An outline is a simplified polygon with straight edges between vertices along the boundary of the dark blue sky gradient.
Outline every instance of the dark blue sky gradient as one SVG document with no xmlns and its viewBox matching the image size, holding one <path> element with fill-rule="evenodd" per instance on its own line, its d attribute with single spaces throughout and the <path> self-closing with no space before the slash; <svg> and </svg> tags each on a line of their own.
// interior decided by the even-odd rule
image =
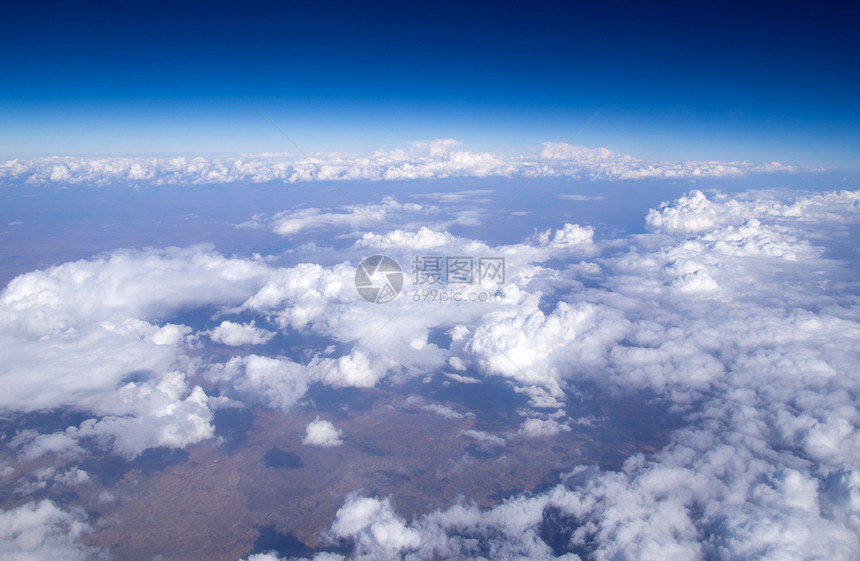
<svg viewBox="0 0 860 561">
<path fill-rule="evenodd" d="M 853 3 L 716 2 L 490 3 L 270 3 L 262 2 L 220 3 L 17 2 L 5 6 L 0 31 L 0 70 L 3 80 L 0 101 L 0 156 L 212 154 L 293 150 L 262 115 L 265 111 L 306 150 L 369 150 L 402 146 L 409 140 L 454 136 L 473 149 L 516 150 L 545 141 L 566 141 L 598 108 L 602 111 L 574 142 L 590 146 L 602 145 L 643 157 L 778 160 L 800 164 L 854 167 L 859 146 L 860 24 Z"/>
</svg>

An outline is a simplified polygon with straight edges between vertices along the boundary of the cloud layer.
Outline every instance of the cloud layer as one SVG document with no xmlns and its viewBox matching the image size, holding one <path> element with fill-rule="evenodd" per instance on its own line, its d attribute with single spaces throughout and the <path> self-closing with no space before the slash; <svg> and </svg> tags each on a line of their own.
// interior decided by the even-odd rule
<svg viewBox="0 0 860 561">
<path fill-rule="evenodd" d="M 859 192 L 801 193 L 755 192 L 729 196 L 692 192 L 647 213 L 648 234 L 602 240 L 591 227 L 565 223 L 512 245 L 494 246 L 426 228 L 371 232 L 357 238 L 347 254 L 385 253 L 405 264 L 417 253 L 505 256 L 510 273 L 493 304 L 439 305 L 410 297 L 416 286 L 408 278 L 401 298 L 380 306 L 365 302 L 354 292 L 355 261 L 275 267 L 261 258 L 228 258 L 206 246 L 115 252 L 18 276 L 0 295 L 0 350 L 5 358 L 0 411 L 14 413 L 74 406 L 92 418 L 57 433 L 23 432 L 11 443 L 22 462 L 47 454 L 74 456 L 92 441 L 128 458 L 154 446 L 181 447 L 211 437 L 213 408 L 239 403 L 288 410 L 300 403 L 313 384 L 363 388 L 440 373 L 450 383 L 476 384 L 497 376 L 511 383 L 530 400 L 506 432 L 467 431 L 450 437 L 470 439 L 487 451 L 514 439 L 550 439 L 583 422 L 569 401 L 595 385 L 611 393 L 646 397 L 684 420 L 664 448 L 649 456 L 632 455 L 617 472 L 570 464 L 549 491 L 515 496 L 488 510 L 466 500 L 406 521 L 390 497 L 348 495 L 325 534 L 334 542 L 353 544 L 353 558 L 596 559 L 857 559 L 860 554 L 860 377 L 860 286 L 852 273 L 857 263 L 832 258 L 826 245 L 860 222 Z M 0 523 L 0 547 L 23 548 L 16 520 L 48 551 L 71 547 L 84 530 L 74 511 L 65 512 L 50 503 L 32 503 L 4 513 Z M 318 337 L 324 342 L 302 359 L 242 347 L 268 342 L 276 330 Z M 305 427 L 305 444 L 336 447 L 343 437 L 334 424 L 318 418 Z M 470 415 L 447 405 L 407 397 L 407 405 L 453 420 Z M 207 339 L 232 348 L 230 357 L 202 361 L 197 358 Z M 280 216 L 304 228 L 326 213 Z M 220 389 L 215 399 L 191 380 L 198 374 Z M 377 206 L 395 214 L 405 206 L 390 199 Z M 204 326 L 182 316 L 190 310 L 200 310 Z M 436 156 L 450 154 L 450 146 L 429 147 Z M 451 339 L 444 344 L 430 335 L 441 330 Z"/>
<path fill-rule="evenodd" d="M 540 495 L 515 497 L 488 511 L 466 503 L 439 510 L 406 524 L 386 498 L 356 496 L 347 500 L 331 531 L 355 539 L 354 558 L 595 559 L 855 559 L 860 553 L 860 438 L 858 409 L 860 349 L 857 284 L 840 262 L 824 258 L 822 228 L 839 237 L 841 224 L 858 222 L 857 192 L 814 194 L 789 200 L 762 193 L 710 199 L 695 191 L 648 214 L 647 224 L 654 233 L 629 241 L 625 251 L 596 258 L 599 286 L 575 288 L 550 307 L 528 292 L 536 277 L 520 277 L 516 307 L 498 307 L 486 316 L 452 329 L 451 364 L 514 380 L 531 396 L 536 415 L 522 423 L 520 435 L 540 439 L 570 429 L 570 417 L 540 413 L 563 404 L 568 393 L 587 381 L 625 392 L 646 392 L 685 418 L 686 426 L 672 434 L 670 444 L 650 458 L 632 456 L 618 472 L 573 466 L 556 487 Z M 498 437 L 474 431 L 464 437 L 500 444 Z M 536 246 L 503 250 L 535 258 Z M 439 237 L 438 247 L 458 247 L 459 240 Z M 402 245 L 394 238 L 377 246 L 392 250 Z M 563 538 L 548 544 L 548 528 Z M 355 513 L 372 513 L 351 525 Z M 550 235 L 539 245 L 552 246 Z"/>
<path fill-rule="evenodd" d="M 378 151 L 370 155 L 316 154 L 308 158 L 289 154 L 265 154 L 226 158 L 91 158 L 57 157 L 10 160 L 0 165 L 0 179 L 25 181 L 29 183 L 98 184 L 120 183 L 143 184 L 207 184 L 241 182 L 288 182 L 365 180 L 380 181 L 469 177 L 564 177 L 618 180 L 663 178 L 739 177 L 749 173 L 791 171 L 795 168 L 775 162 L 763 164 L 744 162 L 701 161 L 679 162 L 642 160 L 603 148 L 595 149 L 561 143 L 544 143 L 537 156 L 518 155 L 508 156 L 459 149 L 460 142 L 450 139 L 439 139 L 427 142 L 412 142 L 408 150 Z"/>
</svg>

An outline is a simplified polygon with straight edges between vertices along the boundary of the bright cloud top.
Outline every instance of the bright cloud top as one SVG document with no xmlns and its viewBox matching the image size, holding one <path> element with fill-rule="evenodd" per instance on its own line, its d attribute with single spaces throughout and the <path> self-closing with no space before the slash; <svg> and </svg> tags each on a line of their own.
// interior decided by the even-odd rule
<svg viewBox="0 0 860 561">
<path fill-rule="evenodd" d="M 308 157 L 286 154 L 245 155 L 231 158 L 122 158 L 91 158 L 57 157 L 10 160 L 0 165 L 0 179 L 23 181 L 30 183 L 102 184 L 119 183 L 144 184 L 207 184 L 241 182 L 297 182 L 362 180 L 381 181 L 470 177 L 561 177 L 619 180 L 658 178 L 740 177 L 750 173 L 792 171 L 796 168 L 775 162 L 760 164 L 746 162 L 700 161 L 680 162 L 643 160 L 602 148 L 594 149 L 562 143 L 545 143 L 537 156 L 523 155 L 503 156 L 492 153 L 457 149 L 460 143 L 448 138 L 426 142 L 413 142 L 408 150 L 378 151 L 370 155 L 318 154 Z"/>
<path fill-rule="evenodd" d="M 316 419 L 307 425 L 305 431 L 305 435 L 302 441 L 305 445 L 324 447 L 335 447 L 343 444 L 342 435 L 342 431 L 338 429 L 329 421 L 320 419 L 318 415 Z"/>
<path fill-rule="evenodd" d="M 242 324 L 224 320 L 221 324 L 209 332 L 209 337 L 215 342 L 230 346 L 253 345 L 265 344 L 275 336 L 275 333 L 267 330 L 256 327 L 254 321 L 247 324 Z"/>
<path fill-rule="evenodd" d="M 92 530 L 86 522 L 85 512 L 77 511 L 65 512 L 49 501 L 42 501 L 38 503 L 28 503 L 10 511 L 0 511 L 0 554 L 6 559 L 18 559 L 32 561 L 50 561 L 58 559 L 65 559 L 71 561 L 83 561 L 89 559 L 106 559 L 96 548 L 80 545 L 77 540 Z"/>
</svg>

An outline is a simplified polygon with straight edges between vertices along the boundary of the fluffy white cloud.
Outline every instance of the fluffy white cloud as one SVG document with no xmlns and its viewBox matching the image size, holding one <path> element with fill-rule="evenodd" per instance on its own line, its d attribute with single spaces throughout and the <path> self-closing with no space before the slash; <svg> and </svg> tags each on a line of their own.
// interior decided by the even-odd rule
<svg viewBox="0 0 860 561">
<path fill-rule="evenodd" d="M 723 226 L 739 226 L 749 219 L 772 220 L 786 219 L 796 228 L 798 222 L 841 222 L 846 221 L 855 222 L 860 220 L 860 211 L 857 204 L 860 197 L 856 191 L 845 191 L 810 194 L 790 201 L 782 201 L 775 197 L 763 197 L 753 192 L 730 196 L 719 194 L 709 200 L 702 191 L 694 190 L 675 201 L 664 203 L 657 209 L 650 209 L 645 221 L 651 230 L 669 233 L 697 233 Z"/>
<path fill-rule="evenodd" d="M 189 388 L 182 372 L 171 371 L 164 374 L 157 382 L 129 383 L 123 386 L 107 399 L 107 405 L 98 411 L 109 413 L 97 419 L 88 420 L 81 424 L 77 431 L 69 431 L 65 433 L 81 437 L 93 437 L 109 444 L 116 453 L 131 458 L 146 449 L 160 446 L 182 448 L 192 443 L 212 437 L 215 432 L 211 424 L 212 413 L 208 405 L 208 397 L 200 386 Z"/>
<path fill-rule="evenodd" d="M 270 280 L 242 304 L 242 310 L 267 314 L 282 329 L 289 327 L 300 329 L 334 311 L 330 308 L 338 304 L 354 301 L 356 294 L 354 284 L 355 268 L 347 264 L 341 264 L 331 268 L 326 268 L 319 265 L 304 263 L 286 270 Z"/>
<path fill-rule="evenodd" d="M 266 357 L 252 354 L 244 357 L 234 357 L 222 366 L 213 368 L 210 375 L 216 379 L 233 386 L 240 394 L 261 401 L 267 406 L 288 410 L 306 394 L 309 382 L 309 375 L 306 366 L 287 359 Z"/>
<path fill-rule="evenodd" d="M 584 371 L 600 372 L 608 363 L 610 349 L 630 332 L 632 326 L 619 311 L 605 306 L 583 303 L 574 306 L 560 301 L 549 315 L 541 310 L 537 299 L 532 298 L 523 302 L 517 311 L 497 315 L 491 322 L 477 328 L 464 348 L 486 372 L 513 378 L 525 386 L 543 389 L 549 394 L 534 392 L 534 404 L 539 407 L 556 406 L 556 402 L 547 403 L 539 398 L 562 398 L 567 379 Z"/>
<path fill-rule="evenodd" d="M 420 545 L 421 535 L 416 529 L 408 527 L 403 520 L 394 511 L 389 499 L 380 499 L 369 497 L 352 496 L 338 511 L 330 531 L 337 537 L 355 539 L 358 556 L 366 552 L 381 552 L 386 557 L 393 556 L 405 550 L 415 549 Z"/>
<path fill-rule="evenodd" d="M 529 418 L 523 422 L 518 432 L 522 435 L 529 438 L 537 438 L 554 436 L 562 432 L 567 432 L 571 430 L 569 426 L 559 422 L 554 419 L 549 419 Z"/>
<path fill-rule="evenodd" d="M 95 548 L 82 545 L 76 540 L 91 532 L 84 511 L 63 511 L 50 501 L 42 501 L 38 503 L 30 502 L 11 510 L 0 511 L 0 556 L 8 560 L 47 561 L 62 559 L 71 561 L 97 559 L 108 559 L 108 555 Z"/>
<path fill-rule="evenodd" d="M 564 177 L 624 180 L 651 178 L 735 177 L 753 173 L 791 171 L 793 167 L 774 162 L 763 164 L 743 162 L 702 161 L 680 162 L 641 160 L 603 148 L 595 149 L 561 143 L 545 143 L 537 156 L 525 155 L 501 156 L 496 154 L 458 149 L 460 143 L 451 139 L 440 139 L 427 142 L 412 142 L 409 150 L 378 151 L 370 155 L 316 154 L 309 158 L 288 154 L 262 154 L 228 158 L 92 158 L 58 157 L 10 160 L 0 165 L 0 180 L 24 180 L 30 183 L 106 184 L 111 183 L 160 184 L 199 184 L 282 181 L 291 183 L 312 181 L 441 179 L 459 177 L 520 176 L 531 177 Z M 304 216 L 300 213 L 294 217 L 301 220 Z"/>
<path fill-rule="evenodd" d="M 594 231 L 592 227 L 584 227 L 574 224 L 565 224 L 563 228 L 556 230 L 554 234 L 550 229 L 538 235 L 539 244 L 553 248 L 584 247 L 592 248 Z"/>
<path fill-rule="evenodd" d="M 423 250 L 436 249 L 451 245 L 456 242 L 456 238 L 449 233 L 434 231 L 425 226 L 423 226 L 414 232 L 398 229 L 382 234 L 370 232 L 363 235 L 361 239 L 356 241 L 356 247 L 379 249 L 402 249 Z"/>
<path fill-rule="evenodd" d="M 155 320 L 188 308 L 239 304 L 260 288 L 271 269 L 260 261 L 225 258 L 205 246 L 139 251 L 120 250 L 97 259 L 77 261 L 26 274 L 13 279 L 0 295 L 0 346 L 6 362 L 0 378 L 8 390 L 1 393 L 0 406 L 4 411 L 26 412 L 70 406 L 93 414 L 93 418 L 80 426 L 52 435 L 32 435 L 31 440 L 17 442 L 25 459 L 46 453 L 65 455 L 80 452 L 76 440 L 91 436 L 125 457 L 133 457 L 147 448 L 157 446 L 179 447 L 213 436 L 208 398 L 200 387 L 191 387 L 185 378 L 191 362 L 184 350 L 195 342 L 189 327 Z"/>
<path fill-rule="evenodd" d="M 307 445 L 325 447 L 334 447 L 343 444 L 342 435 L 342 431 L 338 429 L 329 421 L 320 419 L 318 415 L 315 420 L 310 423 L 306 426 L 305 435 L 302 442 Z"/>
<path fill-rule="evenodd" d="M 253 321 L 247 324 L 241 324 L 229 321 L 224 321 L 219 325 L 210 331 L 209 336 L 213 341 L 230 346 L 255 345 L 264 344 L 271 340 L 275 335 L 275 333 L 255 326 L 255 322 Z"/>
<path fill-rule="evenodd" d="M 0 329 L 37 337 L 55 334 L 99 322 L 123 323 L 126 319 L 165 316 L 184 308 L 236 304 L 247 298 L 248 291 L 258 286 L 270 269 L 261 261 L 225 258 L 206 246 L 196 246 L 188 249 L 172 248 L 143 251 L 119 250 L 98 258 L 67 263 L 21 275 L 12 280 L 0 296 Z"/>
</svg>

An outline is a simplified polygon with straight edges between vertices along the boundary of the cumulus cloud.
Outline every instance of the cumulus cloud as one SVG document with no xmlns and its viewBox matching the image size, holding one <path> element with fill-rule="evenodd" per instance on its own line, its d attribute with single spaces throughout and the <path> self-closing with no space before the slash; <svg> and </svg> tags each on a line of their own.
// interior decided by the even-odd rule
<svg viewBox="0 0 860 561">
<path fill-rule="evenodd" d="M 261 328 L 256 327 L 254 321 L 247 324 L 241 324 L 229 321 L 223 321 L 221 324 L 209 332 L 209 337 L 215 342 L 231 346 L 254 345 L 264 344 L 271 340 L 275 335 L 275 333 Z"/>
<path fill-rule="evenodd" d="M 497 315 L 494 322 L 478 327 L 464 348 L 487 373 L 513 378 L 525 386 L 536 388 L 532 393 L 534 405 L 540 407 L 557 407 L 557 400 L 563 398 L 566 378 L 583 371 L 598 372 L 607 364 L 609 350 L 630 332 L 631 326 L 619 311 L 605 306 L 582 303 L 574 306 L 560 301 L 549 315 L 541 310 L 537 299 L 531 298 L 521 303 L 520 311 Z"/>
<path fill-rule="evenodd" d="M 594 231 L 592 227 L 584 227 L 574 224 L 567 223 L 562 229 L 558 229 L 553 233 L 551 229 L 541 233 L 538 236 L 538 240 L 541 245 L 547 246 L 552 248 L 585 247 L 592 248 Z"/>
<path fill-rule="evenodd" d="M 226 364 L 213 368 L 210 376 L 230 385 L 243 397 L 247 396 L 253 400 L 262 402 L 269 407 L 289 410 L 303 397 L 307 390 L 310 376 L 305 365 L 294 362 L 288 359 L 267 357 L 253 354 L 243 357 L 236 356 L 230 359 Z"/>
<path fill-rule="evenodd" d="M 341 538 L 351 538 L 356 540 L 357 555 L 367 552 L 383 551 L 386 557 L 395 555 L 401 552 L 417 548 L 421 541 L 421 535 L 416 529 L 408 527 L 403 519 L 395 513 L 389 499 L 379 499 L 371 497 L 351 496 L 338 511 L 331 527 L 332 535 Z"/>
<path fill-rule="evenodd" d="M 560 143 L 544 143 L 537 156 L 525 155 L 502 156 L 497 154 L 460 149 L 460 142 L 452 139 L 411 142 L 408 150 L 378 151 L 370 155 L 316 154 L 309 158 L 288 154 L 263 154 L 224 158 L 122 158 L 92 158 L 58 157 L 8 160 L 0 166 L 0 180 L 25 181 L 31 183 L 101 184 L 118 183 L 147 184 L 201 184 L 280 181 L 289 182 L 368 180 L 376 181 L 500 176 L 563 177 L 620 180 L 659 178 L 736 177 L 752 173 L 792 171 L 793 167 L 774 162 L 762 164 L 743 162 L 701 161 L 681 162 L 643 160 L 602 148 L 590 148 Z M 301 220 L 307 217 L 299 213 L 292 218 Z"/>
<path fill-rule="evenodd" d="M 315 420 L 310 423 L 306 426 L 305 435 L 302 442 L 307 445 L 323 447 L 333 447 L 343 445 L 342 435 L 342 431 L 338 429 L 329 421 L 320 419 L 318 415 Z"/>
<path fill-rule="evenodd" d="M 184 350 L 194 343 L 190 327 L 155 321 L 185 308 L 239 304 L 261 286 L 269 268 L 259 261 L 224 258 L 204 245 L 190 248 L 138 251 L 119 250 L 106 256 L 64 264 L 18 276 L 0 294 L 0 344 L 6 359 L 2 379 L 7 389 L 0 398 L 1 409 L 21 413 L 69 406 L 92 413 L 94 417 L 78 427 L 50 435 L 32 435 L 32 440 L 18 444 L 25 459 L 51 452 L 63 456 L 79 452 L 78 440 L 91 437 L 124 456 L 133 457 L 148 447 L 161 446 L 180 447 L 212 436 L 211 413 L 204 390 L 187 382 L 188 357 Z"/>
<path fill-rule="evenodd" d="M 451 233 L 434 231 L 425 226 L 423 226 L 414 232 L 398 229 L 382 234 L 371 232 L 366 233 L 355 243 L 356 247 L 379 249 L 401 249 L 424 250 L 441 248 L 452 245 L 457 241 Z"/>
<path fill-rule="evenodd" d="M 206 305 L 227 305 L 241 302 L 270 270 L 263 262 L 247 259 L 229 259 L 218 254 L 208 246 L 203 245 L 190 248 L 171 248 L 144 251 L 120 250 L 92 259 L 67 263 L 21 275 L 12 280 L 0 296 L 3 313 L 0 317 L 0 328 L 34 337 L 57 334 L 88 324 L 103 322 L 121 323 L 131 318 L 164 316 L 181 308 L 202 307 Z"/>
<path fill-rule="evenodd" d="M 107 402 L 111 407 L 100 408 L 99 412 L 109 413 L 99 418 L 86 421 L 76 431 L 66 432 L 79 437 L 92 437 L 104 442 L 120 455 L 132 458 L 145 449 L 161 446 L 173 448 L 182 448 L 192 443 L 211 438 L 215 432 L 211 424 L 212 412 L 208 405 L 208 397 L 200 385 L 190 389 L 183 374 L 172 370 L 164 374 L 157 382 L 138 383 L 130 382 L 109 397 Z"/>
<path fill-rule="evenodd" d="M 39 560 L 52 561 L 57 559 L 74 560 L 107 559 L 108 555 L 93 547 L 85 546 L 78 542 L 79 538 L 91 532 L 84 512 L 78 510 L 63 511 L 52 502 L 46 500 L 38 503 L 30 502 L 11 510 L 0 511 L 0 554 L 4 559 Z"/>
<path fill-rule="evenodd" d="M 844 221 L 855 222 L 860 219 L 857 206 L 858 192 L 844 191 L 811 194 L 788 201 L 783 201 L 775 197 L 762 197 L 752 193 L 744 193 L 732 196 L 718 194 L 709 200 L 702 191 L 694 190 L 674 201 L 663 203 L 659 208 L 650 210 L 646 217 L 646 224 L 652 231 L 687 234 L 704 232 L 718 227 L 739 226 L 749 219 L 772 221 L 786 219 L 796 227 L 798 222 L 821 221 L 840 222 Z"/>
<path fill-rule="evenodd" d="M 567 432 L 571 430 L 569 426 L 559 422 L 554 419 L 549 419 L 529 418 L 524 421 L 519 429 L 518 433 L 528 438 L 537 438 L 554 436 L 562 432 Z"/>
</svg>

